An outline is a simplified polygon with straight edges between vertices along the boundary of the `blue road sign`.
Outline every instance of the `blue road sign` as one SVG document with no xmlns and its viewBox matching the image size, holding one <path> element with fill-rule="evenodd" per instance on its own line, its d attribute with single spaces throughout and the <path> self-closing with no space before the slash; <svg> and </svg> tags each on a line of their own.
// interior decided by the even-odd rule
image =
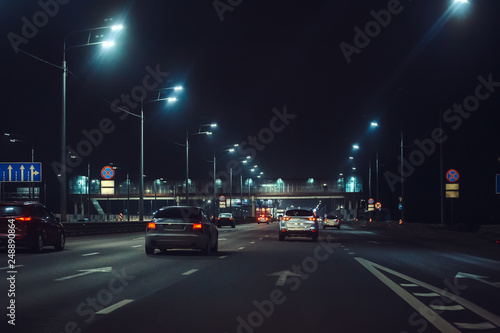
<svg viewBox="0 0 500 333">
<path fill-rule="evenodd" d="M 39 162 L 0 162 L 0 182 L 42 182 L 42 164 Z"/>
<path fill-rule="evenodd" d="M 454 183 L 458 181 L 460 176 L 459 175 L 458 171 L 454 169 L 451 169 L 447 171 L 446 176 L 447 180 L 452 183 Z"/>
<path fill-rule="evenodd" d="M 403 204 L 401 203 L 398 204 L 398 209 L 401 210 L 403 209 Z"/>
<path fill-rule="evenodd" d="M 496 194 L 500 194 L 500 174 L 497 174 L 496 177 Z"/>
</svg>

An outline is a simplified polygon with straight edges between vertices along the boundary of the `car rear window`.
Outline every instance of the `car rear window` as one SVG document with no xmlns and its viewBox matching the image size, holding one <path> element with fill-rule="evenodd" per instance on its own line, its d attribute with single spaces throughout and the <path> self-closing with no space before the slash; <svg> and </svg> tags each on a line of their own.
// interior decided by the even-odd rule
<svg viewBox="0 0 500 333">
<path fill-rule="evenodd" d="M 313 216 L 314 214 L 312 211 L 308 210 L 303 210 L 299 209 L 297 210 L 290 210 L 286 212 L 286 216 Z"/>
<path fill-rule="evenodd" d="M 233 215 L 230 213 L 222 213 L 218 216 L 221 217 L 230 217 Z"/>
<path fill-rule="evenodd" d="M 22 206 L 0 206 L 0 216 L 4 217 L 15 216 L 19 216 L 24 215 L 24 214 L 26 211 L 26 207 Z"/>
<path fill-rule="evenodd" d="M 193 208 L 177 207 L 172 207 L 170 208 L 162 209 L 158 211 L 155 215 L 155 218 L 159 218 L 192 219 L 202 219 L 202 215 L 200 210 L 198 209 Z"/>
<path fill-rule="evenodd" d="M 333 215 L 329 215 L 328 217 L 327 215 L 327 219 L 337 219 L 337 216 Z"/>
</svg>

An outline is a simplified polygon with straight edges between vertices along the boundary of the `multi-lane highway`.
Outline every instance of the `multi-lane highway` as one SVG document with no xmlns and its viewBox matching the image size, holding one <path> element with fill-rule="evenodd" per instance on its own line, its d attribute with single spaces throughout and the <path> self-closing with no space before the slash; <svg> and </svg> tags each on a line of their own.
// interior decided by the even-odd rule
<svg viewBox="0 0 500 333">
<path fill-rule="evenodd" d="M 238 225 L 236 229 L 220 228 L 219 252 L 206 257 L 195 251 L 170 251 L 153 255 L 144 254 L 144 233 L 69 238 L 65 250 L 58 253 L 47 247 L 41 255 L 18 249 L 16 254 L 15 309 L 15 326 L 7 324 L 7 301 L 2 301 L 2 332 L 93 332 L 362 332 L 500 332 L 500 255 L 487 248 L 458 246 L 454 243 L 404 236 L 397 231 L 374 228 L 357 228 L 345 223 L 341 230 L 321 230 L 319 242 L 315 243 L 307 239 L 278 241 L 278 223 Z M 7 272 L 7 252 L 2 251 L 0 293 L 6 297 L 10 285 Z"/>
</svg>

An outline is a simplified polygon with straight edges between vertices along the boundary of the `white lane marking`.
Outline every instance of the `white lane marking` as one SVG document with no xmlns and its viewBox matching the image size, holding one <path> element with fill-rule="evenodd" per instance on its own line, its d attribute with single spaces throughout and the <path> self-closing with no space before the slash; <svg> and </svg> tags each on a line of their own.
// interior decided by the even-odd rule
<svg viewBox="0 0 500 333">
<path fill-rule="evenodd" d="M 431 304 L 431 308 L 435 310 L 446 311 L 455 311 L 462 310 L 465 308 L 460 305 L 449 305 L 451 306 L 442 305 L 444 306 Z"/>
<path fill-rule="evenodd" d="M 226 255 L 222 256 L 220 256 L 219 259 L 223 259 L 229 257 Z"/>
<path fill-rule="evenodd" d="M 141 237 L 134 238 L 134 240 L 143 240 L 146 238 L 143 236 Z"/>
<path fill-rule="evenodd" d="M 413 293 L 413 295 L 421 297 L 434 297 L 439 296 L 439 294 L 432 292 L 430 293 Z"/>
<path fill-rule="evenodd" d="M 363 265 L 368 270 L 404 300 L 432 324 L 442 332 L 457 333 L 461 332 L 438 315 L 424 304 L 386 276 L 373 266 L 375 266 L 380 269 L 380 266 L 362 258 L 356 257 L 355 259 Z"/>
<path fill-rule="evenodd" d="M 134 300 L 130 299 L 125 299 L 113 305 L 96 312 L 96 314 L 108 314 L 121 307 L 126 305 L 127 304 L 132 302 Z"/>
<path fill-rule="evenodd" d="M 82 257 L 90 256 L 99 254 L 99 252 L 93 252 L 91 253 L 83 254 Z"/>
<path fill-rule="evenodd" d="M 135 248 L 136 248 L 144 246 L 142 245 L 135 245 L 130 247 Z"/>
<path fill-rule="evenodd" d="M 341 248 L 342 246 L 342 248 L 346 246 L 344 245 L 340 245 Z"/>
<path fill-rule="evenodd" d="M 219 241 L 223 241 L 227 240 L 227 238 L 218 238 Z"/>
<path fill-rule="evenodd" d="M 192 269 L 186 272 L 182 273 L 182 275 L 190 275 L 198 271 L 198 269 Z"/>
<path fill-rule="evenodd" d="M 260 239 L 259 237 L 259 240 L 263 240 L 262 236 Z"/>
<path fill-rule="evenodd" d="M 477 314 L 495 325 L 500 327 L 500 317 L 461 297 L 453 293 L 443 290 L 431 285 L 390 269 L 364 259 L 357 257 L 356 259 L 366 267 L 367 264 L 370 268 L 376 271 L 381 275 L 385 277 L 386 276 L 379 272 L 373 267 L 376 267 L 389 273 L 419 285 L 425 288 L 440 294 L 460 304 L 469 310 Z M 433 319 L 429 322 L 433 323 Z M 423 316 L 427 318 L 425 314 Z M 393 282 L 387 278 L 386 279 Z"/>
<path fill-rule="evenodd" d="M 245 247 L 242 247 L 238 248 L 238 250 L 242 250 L 246 248 Z"/>
<path fill-rule="evenodd" d="M 485 322 L 483 323 L 472 324 L 468 323 L 453 323 L 457 326 L 461 328 L 468 329 L 491 329 L 496 328 L 495 326 L 488 322 Z"/>
<path fill-rule="evenodd" d="M 418 286 L 417 284 L 409 283 L 401 283 L 400 285 L 404 287 L 418 287 Z"/>
<path fill-rule="evenodd" d="M 265 237 L 270 237 L 270 235 L 266 235 Z"/>
<path fill-rule="evenodd" d="M 356 253 L 354 252 L 350 252 L 347 254 L 353 255 Z"/>
<path fill-rule="evenodd" d="M 0 270 L 4 270 L 11 269 L 11 267 L 4 267 L 0 268 Z M 15 265 L 14 268 L 25 266 L 23 265 Z"/>
<path fill-rule="evenodd" d="M 351 249 L 347 248 L 344 248 L 345 251 L 349 251 Z"/>
<path fill-rule="evenodd" d="M 78 270 L 78 271 L 83 273 L 80 273 L 73 275 L 60 278 L 53 280 L 56 281 L 62 281 L 90 274 L 94 273 L 103 272 L 111 272 L 112 268 L 113 267 L 103 267 L 101 268 L 90 269 Z"/>
<path fill-rule="evenodd" d="M 462 278 L 466 278 L 473 279 L 491 286 L 498 288 L 500 288 L 500 282 L 491 282 L 483 279 L 489 278 L 489 277 L 472 274 L 460 272 L 458 272 L 455 277 L 455 279 Z"/>
<path fill-rule="evenodd" d="M 250 242 L 250 244 L 255 244 L 255 241 L 251 241 L 253 242 Z"/>
</svg>

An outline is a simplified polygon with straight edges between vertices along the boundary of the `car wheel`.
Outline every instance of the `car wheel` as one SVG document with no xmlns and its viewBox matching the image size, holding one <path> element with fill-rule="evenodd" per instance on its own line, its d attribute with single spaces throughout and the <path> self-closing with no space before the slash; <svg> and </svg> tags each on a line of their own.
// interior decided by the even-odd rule
<svg viewBox="0 0 500 333">
<path fill-rule="evenodd" d="M 62 251 L 64 249 L 65 245 L 65 235 L 62 231 L 59 237 L 59 243 L 54 246 L 56 251 Z"/>
<path fill-rule="evenodd" d="M 39 233 L 35 243 L 33 244 L 32 249 L 34 252 L 38 253 L 42 252 L 43 248 L 43 238 L 42 233 Z"/>
<path fill-rule="evenodd" d="M 231 226 L 231 228 L 235 228 L 235 224 L 233 223 Z"/>
<path fill-rule="evenodd" d="M 284 241 L 285 240 L 285 236 L 283 234 L 279 234 L 279 241 Z"/>
<path fill-rule="evenodd" d="M 145 246 L 145 250 L 146 254 L 150 255 L 154 254 L 155 250 L 155 248 L 147 246 Z"/>
<path fill-rule="evenodd" d="M 217 237 L 215 244 L 211 249 L 211 252 L 216 253 L 218 250 L 218 239 Z"/>
</svg>

